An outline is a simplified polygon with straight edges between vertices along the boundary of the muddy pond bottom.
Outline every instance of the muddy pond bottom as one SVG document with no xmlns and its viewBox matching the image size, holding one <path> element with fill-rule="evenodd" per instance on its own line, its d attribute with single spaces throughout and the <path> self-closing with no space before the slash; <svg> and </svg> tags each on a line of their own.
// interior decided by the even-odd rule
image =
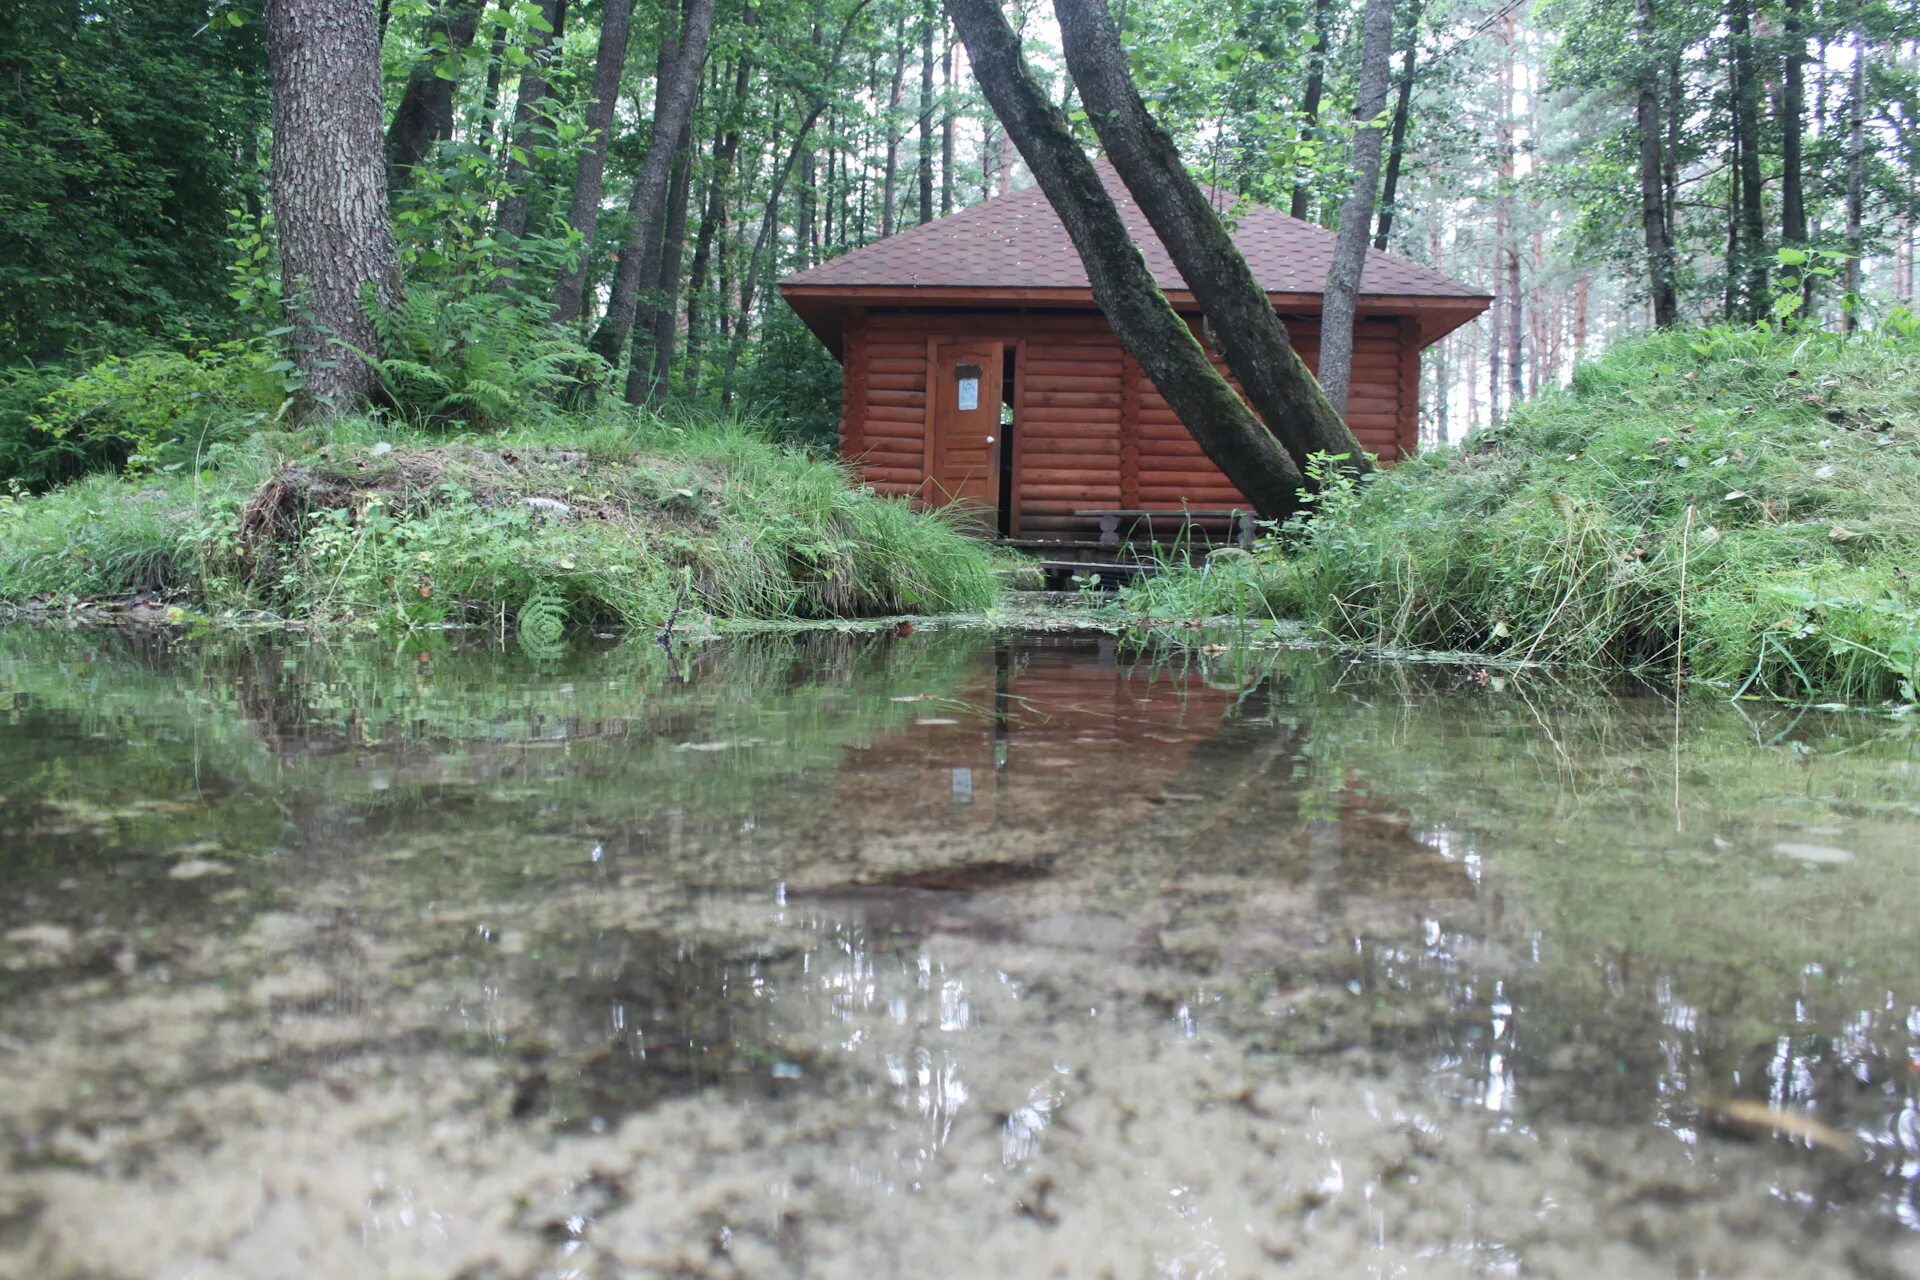
<svg viewBox="0 0 1920 1280">
<path fill-rule="evenodd" d="M 367 648 L 3 630 L 0 649 L 0 1276 L 274 1278 L 1217 1276 L 1903 1276 L 1920 1274 L 1920 754 L 1912 722 L 1553 686 L 1293 653 L 1151 653 L 1105 639 L 960 633 L 756 638 L 674 653 L 637 643 L 545 660 L 442 640 Z"/>
</svg>

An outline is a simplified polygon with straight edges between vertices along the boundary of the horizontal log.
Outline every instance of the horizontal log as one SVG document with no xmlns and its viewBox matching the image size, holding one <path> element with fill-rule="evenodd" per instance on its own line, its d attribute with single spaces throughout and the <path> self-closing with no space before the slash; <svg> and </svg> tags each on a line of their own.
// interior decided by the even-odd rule
<svg viewBox="0 0 1920 1280">
<path fill-rule="evenodd" d="M 1104 393 L 1039 391 L 1029 390 L 1023 399 L 1028 410 L 1053 408 L 1096 409 L 1108 409 L 1117 411 L 1120 407 L 1121 396 L 1117 387 L 1113 391 Z"/>
<path fill-rule="evenodd" d="M 908 373 L 869 373 L 867 380 L 868 390 L 905 390 L 917 392 L 925 392 L 925 379 L 924 370 Z"/>
<path fill-rule="evenodd" d="M 1081 484 L 1106 485 L 1118 485 L 1118 471 L 1114 468 L 1093 468 L 1080 470 L 1047 468 L 1026 468 L 1020 476 L 1020 487 L 1023 493 L 1042 487 Z"/>
<path fill-rule="evenodd" d="M 1024 383 L 1024 389 L 1030 397 L 1036 393 L 1063 393 L 1084 392 L 1117 394 L 1121 387 L 1117 369 L 1111 376 L 1074 376 L 1052 373 L 1036 373 L 1028 375 Z"/>
<path fill-rule="evenodd" d="M 1123 364 L 1116 354 L 1091 355 L 1074 359 L 1053 358 L 1036 358 L 1030 355 L 1020 362 L 1018 372 L 1022 378 L 1045 375 L 1088 376 L 1119 376 Z"/>
<path fill-rule="evenodd" d="M 1080 502 L 1080 506 L 1113 505 L 1118 499 L 1119 489 L 1117 483 L 1109 484 L 1083 484 L 1077 485 L 1025 484 L 1021 486 L 1023 504 L 1027 501 L 1044 502 L 1050 499 Z"/>
<path fill-rule="evenodd" d="M 863 465 L 860 474 L 868 483 L 879 484 L 916 485 L 923 479 L 919 469 L 899 467 L 878 467 Z"/>
<path fill-rule="evenodd" d="M 884 422 L 902 425 L 910 425 L 918 429 L 924 429 L 925 413 L 924 408 L 883 405 L 868 406 L 861 419 L 866 422 Z"/>
<path fill-rule="evenodd" d="M 900 407 L 923 407 L 925 403 L 925 393 L 921 391 L 911 391 L 871 389 L 867 392 L 868 405 L 890 405 Z"/>
<path fill-rule="evenodd" d="M 917 372 L 924 373 L 927 365 L 924 349 L 919 349 L 915 354 L 869 358 L 867 365 L 869 374 L 884 373 Z"/>
</svg>

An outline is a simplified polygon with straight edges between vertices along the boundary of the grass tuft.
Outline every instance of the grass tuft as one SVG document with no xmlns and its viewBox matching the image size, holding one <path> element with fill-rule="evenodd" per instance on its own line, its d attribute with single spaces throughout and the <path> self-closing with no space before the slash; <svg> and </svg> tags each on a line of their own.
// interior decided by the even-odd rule
<svg viewBox="0 0 1920 1280">
<path fill-rule="evenodd" d="M 1168 573 L 1125 594 L 1122 607 L 1147 615 L 1265 615 L 1299 620 L 1338 640 L 1390 647 L 1463 650 L 1595 669 L 1687 673 L 1741 690 L 1793 697 L 1913 700 L 1920 678 L 1920 345 L 1911 340 L 1743 330 L 1663 333 L 1624 344 L 1576 372 L 1571 387 L 1517 407 L 1508 423 L 1350 486 L 1334 480 L 1314 514 L 1244 556 Z"/>
</svg>

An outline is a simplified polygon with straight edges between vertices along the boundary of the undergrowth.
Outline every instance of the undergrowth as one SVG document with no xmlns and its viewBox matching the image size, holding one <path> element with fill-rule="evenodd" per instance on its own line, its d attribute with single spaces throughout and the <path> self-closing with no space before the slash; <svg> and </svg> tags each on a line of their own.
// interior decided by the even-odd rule
<svg viewBox="0 0 1920 1280">
<path fill-rule="evenodd" d="M 21 603 L 146 596 L 212 612 L 257 611 L 319 625 L 415 626 L 480 622 L 516 631 L 532 647 L 548 645 L 565 625 L 660 626 L 672 618 L 816 618 L 985 608 L 997 593 L 993 552 L 944 521 L 858 488 L 840 468 L 774 444 L 749 427 L 728 420 L 672 420 L 613 410 L 522 431 L 449 438 L 366 417 L 298 433 L 263 433 L 213 448 L 201 469 L 139 477 L 93 476 L 36 497 L 0 498 L 0 600 Z"/>
<path fill-rule="evenodd" d="M 1517 407 L 1507 424 L 1353 484 L 1331 475 L 1313 513 L 1264 540 L 1251 555 L 1221 555 L 1200 568 L 1169 572 L 1125 591 L 1120 606 L 1135 618 L 1261 614 L 1299 620 L 1338 640 L 1386 647 L 1461 650 L 1606 670 L 1681 671 L 1750 693 L 1866 700 L 1915 697 L 1920 675 L 1920 344 L 1913 339 L 1727 329 L 1659 334 L 1622 345 L 1577 370 L 1571 388 Z"/>
</svg>

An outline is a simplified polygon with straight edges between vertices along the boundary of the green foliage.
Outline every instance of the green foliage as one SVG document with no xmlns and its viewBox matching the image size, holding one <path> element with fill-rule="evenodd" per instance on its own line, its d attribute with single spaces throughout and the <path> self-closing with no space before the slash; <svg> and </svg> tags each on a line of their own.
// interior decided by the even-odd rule
<svg viewBox="0 0 1920 1280">
<path fill-rule="evenodd" d="M 592 392 L 610 377 L 606 364 L 565 331 L 549 323 L 549 310 L 540 304 L 519 304 L 500 296 L 418 287 L 388 309 L 371 303 L 368 308 L 385 355 L 372 361 L 391 407 L 408 421 L 488 428 L 537 419 L 549 413 L 555 396 Z"/>
<path fill-rule="evenodd" d="M 288 391 L 284 369 L 266 340 L 220 342 L 184 350 L 150 349 L 133 355 L 109 357 L 77 370 L 21 368 L 0 373 L 0 477 L 28 489 L 41 489 L 95 470 L 174 470 L 197 465 L 214 445 L 235 440 L 278 414 Z"/>
<path fill-rule="evenodd" d="M 209 24 L 206 5 L 119 0 L 74 4 L 35 1 L 0 5 L 0 245 L 0 366 L 55 359 L 75 349 L 100 351 L 179 332 L 218 333 L 228 324 L 223 237 L 229 208 L 259 192 L 258 139 L 268 113 L 262 32 L 252 4 L 229 5 L 220 22 Z"/>
<path fill-rule="evenodd" d="M 799 444 L 833 447 L 838 434 L 841 368 L 839 364 L 792 310 L 782 306 L 768 315 L 740 379 L 740 398 L 780 439 Z"/>
<path fill-rule="evenodd" d="M 856 488 L 839 468 L 780 447 L 744 424 L 729 421 L 667 422 L 623 412 L 449 443 L 366 418 L 293 435 L 257 436 L 221 451 L 215 471 L 161 475 L 149 483 L 100 477 L 0 507 L 0 601 L 165 590 L 209 608 L 265 610 L 324 626 L 412 628 L 449 623 L 496 625 L 511 619 L 531 647 L 549 644 L 567 623 L 656 628 L 680 606 L 685 627 L 714 618 L 826 618 L 891 613 L 981 610 L 998 594 L 992 551 L 942 520 Z"/>
<path fill-rule="evenodd" d="M 1827 334 L 1723 329 L 1659 335 L 1621 346 L 1578 372 L 1571 389 L 1522 406 L 1504 427 L 1477 435 L 1462 448 L 1411 460 L 1347 493 L 1332 491 L 1319 512 L 1264 542 L 1247 571 L 1258 582 L 1258 609 L 1305 621 L 1346 642 L 1459 650 L 1609 669 L 1687 670 L 1733 689 L 1793 696 L 1914 699 L 1920 676 L 1920 345 L 1888 329 L 1884 338 L 1849 341 Z M 1170 574 L 1129 601 L 1137 613 L 1247 613 L 1211 570 Z"/>
</svg>

